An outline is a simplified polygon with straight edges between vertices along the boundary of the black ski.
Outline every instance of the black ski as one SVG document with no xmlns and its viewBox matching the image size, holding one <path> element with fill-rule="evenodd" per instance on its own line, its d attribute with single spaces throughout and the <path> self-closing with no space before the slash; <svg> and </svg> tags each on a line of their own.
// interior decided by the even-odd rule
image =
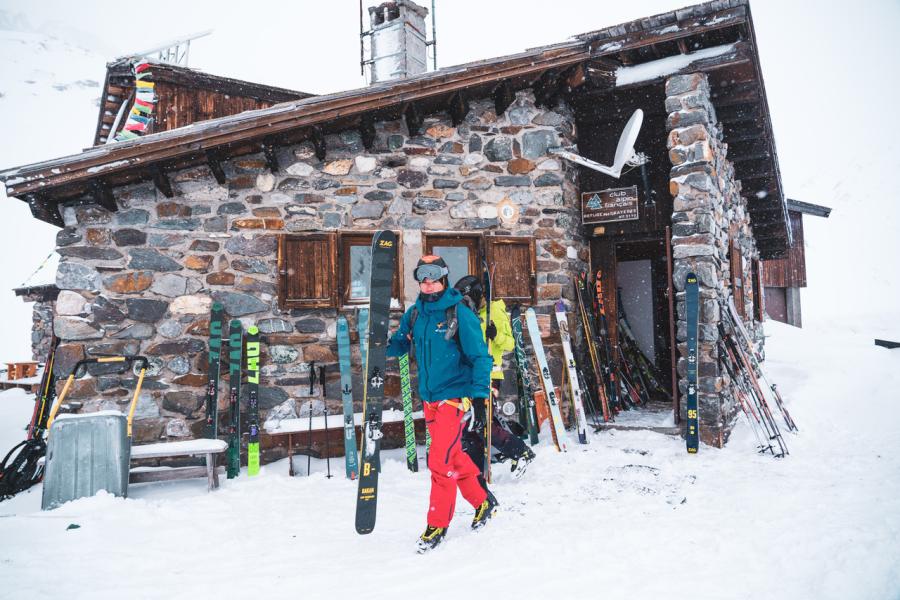
<svg viewBox="0 0 900 600">
<path fill-rule="evenodd" d="M 214 302 L 211 307 L 208 370 L 208 379 L 206 401 L 206 438 L 216 439 L 218 434 L 218 393 L 223 333 L 223 305 L 218 302 Z"/>
<path fill-rule="evenodd" d="M 240 320 L 231 320 L 229 332 L 229 398 L 230 420 L 228 435 L 227 463 L 226 468 L 228 479 L 237 477 L 240 472 L 240 390 L 242 369 L 241 368 L 243 344 L 243 328 Z"/>
<path fill-rule="evenodd" d="M 521 316 L 521 309 L 519 305 L 514 305 L 511 311 L 511 326 L 515 345 L 514 350 L 517 370 L 519 422 L 523 429 L 527 429 L 530 443 L 534 445 L 539 442 L 537 421 L 536 404 L 534 398 L 534 390 L 530 370 L 530 364 L 527 357 L 523 340 L 523 334 Z"/>
<path fill-rule="evenodd" d="M 363 403 L 364 422 L 361 444 L 361 455 L 358 493 L 355 523 L 356 531 L 360 534 L 370 533 L 374 529 L 376 518 L 378 474 L 380 470 L 380 446 L 382 435 L 382 408 L 384 397 L 384 384 L 390 303 L 397 247 L 396 235 L 390 231 L 378 231 L 373 238 L 370 278 L 370 291 L 368 347 L 364 363 L 366 370 Z"/>
<path fill-rule="evenodd" d="M 248 443 L 248 476 L 258 475 L 260 463 L 258 389 L 260 370 L 260 352 L 259 331 L 256 326 L 250 326 L 248 330 L 246 340 L 246 355 L 247 367 L 249 436 Z"/>
<path fill-rule="evenodd" d="M 687 359 L 687 391 L 686 410 L 687 414 L 686 425 L 686 445 L 688 453 L 697 453 L 699 446 L 699 417 L 697 391 L 698 353 L 699 305 L 699 283 L 696 275 L 692 272 L 687 275 L 685 287 L 686 297 Z"/>
</svg>

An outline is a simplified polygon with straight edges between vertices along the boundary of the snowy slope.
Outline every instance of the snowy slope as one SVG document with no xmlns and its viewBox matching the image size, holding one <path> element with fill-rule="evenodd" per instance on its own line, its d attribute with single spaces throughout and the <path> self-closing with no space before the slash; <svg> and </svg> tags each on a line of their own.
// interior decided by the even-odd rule
<svg viewBox="0 0 900 600">
<path fill-rule="evenodd" d="M 430 598 L 654 598 L 879 599 L 900 598 L 900 436 L 894 416 L 900 385 L 900 352 L 873 347 L 867 336 L 798 329 L 771 323 L 767 370 L 784 394 L 801 433 L 787 437 L 791 455 L 782 460 L 754 454 L 751 431 L 741 422 L 726 450 L 703 447 L 698 455 L 687 455 L 682 440 L 644 432 L 611 432 L 592 436 L 587 447 L 570 442 L 571 453 L 559 454 L 544 440 L 526 476 L 516 482 L 498 465 L 495 490 L 503 509 L 489 526 L 476 534 L 467 527 L 473 511 L 461 500 L 446 543 L 431 555 L 416 556 L 413 542 L 424 526 L 428 472 L 408 473 L 401 450 L 392 452 L 383 469 L 376 530 L 369 536 L 358 536 L 352 527 L 356 485 L 342 478 L 342 459 L 332 460 L 333 479 L 324 478 L 325 462 L 317 460 L 312 476 L 288 478 L 286 461 L 266 466 L 258 479 L 223 480 L 221 489 L 207 495 L 204 481 L 134 486 L 129 500 L 105 496 L 79 500 L 47 513 L 40 513 L 40 487 L 0 505 L 0 597 L 133 598 L 230 598 L 289 593 L 301 597 Z"/>
<path fill-rule="evenodd" d="M 0 105 L 0 169 L 79 152 L 92 144 L 106 62 L 102 56 L 59 39 L 35 32 L 25 17 L 0 10 Z M 21 285 L 55 247 L 56 228 L 34 219 L 24 202 L 6 197 L 4 188 L 0 184 L 0 256 L 4 257 L 0 273 L 0 312 L 3 316 L 3 334 L 0 338 L 0 361 L 30 360 L 31 305 L 14 296 L 8 289 Z"/>
</svg>

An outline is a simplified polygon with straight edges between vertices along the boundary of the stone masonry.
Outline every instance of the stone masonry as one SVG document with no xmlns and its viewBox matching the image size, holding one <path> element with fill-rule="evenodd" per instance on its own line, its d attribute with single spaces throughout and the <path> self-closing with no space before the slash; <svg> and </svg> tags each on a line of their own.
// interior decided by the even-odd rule
<svg viewBox="0 0 900 600">
<path fill-rule="evenodd" d="M 706 443 L 721 447 L 725 442 L 738 408 L 726 374 L 719 364 L 717 346 L 721 306 L 732 296 L 728 252 L 730 236 L 734 236 L 742 249 L 745 274 L 749 273 L 749 261 L 759 256 L 750 229 L 746 201 L 741 195 L 740 182 L 736 180 L 733 165 L 727 160 L 727 145 L 723 143 L 721 126 L 717 122 L 706 74 L 690 74 L 670 77 L 666 83 L 666 101 L 669 155 L 672 165 L 670 176 L 670 191 L 674 198 L 673 231 L 674 284 L 677 291 L 677 335 L 680 357 L 678 362 L 679 386 L 682 394 L 686 394 L 686 335 L 684 285 L 687 272 L 694 271 L 700 282 L 701 305 L 700 309 L 698 393 L 701 437 Z M 751 321 L 747 324 L 757 337 L 762 325 Z M 681 417 L 685 418 L 685 404 L 681 402 Z M 753 315 L 752 306 L 748 305 L 747 315 Z M 753 303 L 750 295 L 746 294 L 746 302 Z"/>
<path fill-rule="evenodd" d="M 60 305 L 68 307 L 55 313 L 55 332 L 62 340 L 58 356 L 59 373 L 65 375 L 79 358 L 97 353 L 140 353 L 149 357 L 151 365 L 137 407 L 135 430 L 136 443 L 200 436 L 202 429 L 207 363 L 208 318 L 212 300 L 223 302 L 228 317 L 259 325 L 263 338 L 260 402 L 262 421 L 277 406 L 280 414 L 323 409 L 320 395 L 309 393 L 307 363 L 327 364 L 329 414 L 341 413 L 334 310 L 278 310 L 277 236 L 302 232 L 392 229 L 401 231 L 405 303 L 413 301 L 418 291 L 411 274 L 423 247 L 422 231 L 480 232 L 536 237 L 539 308 L 546 326 L 556 298 L 572 298 L 572 278 L 588 258 L 580 237 L 576 170 L 548 154 L 549 147 L 574 144 L 573 115 L 563 104 L 551 110 L 535 107 L 533 93 L 526 91 L 500 116 L 489 101 L 473 102 L 465 121 L 455 128 L 445 114 L 429 115 L 419 135 L 410 136 L 403 121 L 378 122 L 374 148 L 366 152 L 356 130 L 327 136 L 327 160 L 319 162 L 310 143 L 277 149 L 281 169 L 273 175 L 261 154 L 236 158 L 225 163 L 226 185 L 218 185 L 206 166 L 169 173 L 176 197 L 164 198 L 151 183 L 114 189 L 118 212 L 109 212 L 86 199 L 64 207 L 65 228 L 58 233 Z M 69 397 L 82 412 L 127 407 L 134 381 L 97 367 L 78 381 Z M 497 205 L 502 202 L 518 207 L 517 217 L 501 222 Z M 219 414 L 227 413 L 224 368 Z M 355 310 L 344 311 L 355 331 Z M 358 374 L 354 382 L 357 400 L 362 397 Z M 353 363 L 359 365 L 358 349 L 354 349 Z"/>
</svg>

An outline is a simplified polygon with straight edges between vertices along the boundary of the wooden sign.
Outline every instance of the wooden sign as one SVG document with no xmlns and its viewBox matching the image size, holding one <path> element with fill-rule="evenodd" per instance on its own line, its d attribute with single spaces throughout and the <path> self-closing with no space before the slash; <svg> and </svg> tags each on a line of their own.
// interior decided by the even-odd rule
<svg viewBox="0 0 900 600">
<path fill-rule="evenodd" d="M 639 219 L 637 186 L 582 193 L 582 224 L 606 223 L 633 220 Z"/>
</svg>

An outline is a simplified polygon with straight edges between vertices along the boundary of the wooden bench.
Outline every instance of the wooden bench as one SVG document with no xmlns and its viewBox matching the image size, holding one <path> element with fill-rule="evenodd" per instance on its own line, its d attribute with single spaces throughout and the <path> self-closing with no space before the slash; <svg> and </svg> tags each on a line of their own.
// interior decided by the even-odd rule
<svg viewBox="0 0 900 600">
<path fill-rule="evenodd" d="M 138 483 L 176 480 L 201 477 L 206 476 L 208 483 L 208 492 L 219 487 L 218 472 L 216 465 L 216 455 L 223 453 L 227 448 L 227 444 L 224 440 L 212 439 L 201 439 L 176 442 L 131 446 L 131 460 L 171 458 L 189 456 L 205 456 L 205 466 L 162 468 L 145 471 L 131 470 L 129 474 L 129 483 Z"/>
</svg>

